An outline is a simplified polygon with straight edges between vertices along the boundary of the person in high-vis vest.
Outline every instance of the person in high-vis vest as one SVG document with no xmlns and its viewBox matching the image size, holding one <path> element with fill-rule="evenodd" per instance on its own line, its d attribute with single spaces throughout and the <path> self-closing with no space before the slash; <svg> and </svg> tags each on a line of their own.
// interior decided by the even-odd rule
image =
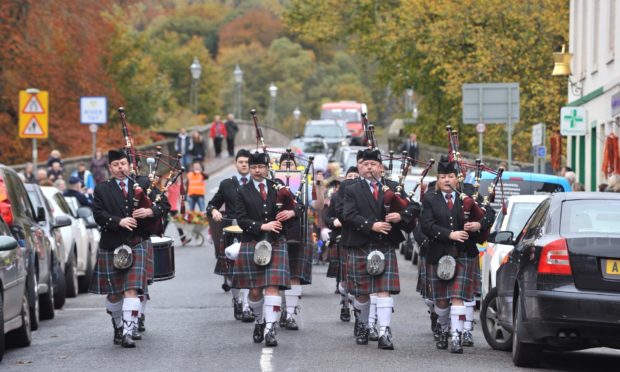
<svg viewBox="0 0 620 372">
<path fill-rule="evenodd" d="M 192 166 L 192 171 L 187 173 L 187 194 L 189 197 L 190 211 L 194 211 L 196 206 L 198 206 L 198 211 L 201 212 L 205 210 L 205 204 L 206 180 L 208 179 L 208 175 L 203 170 L 200 162 L 194 162 Z"/>
</svg>

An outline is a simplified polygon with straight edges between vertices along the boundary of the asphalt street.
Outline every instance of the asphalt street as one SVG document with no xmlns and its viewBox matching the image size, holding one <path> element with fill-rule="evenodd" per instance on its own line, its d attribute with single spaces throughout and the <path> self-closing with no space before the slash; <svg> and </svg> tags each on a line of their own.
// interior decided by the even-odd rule
<svg viewBox="0 0 620 372">
<path fill-rule="evenodd" d="M 509 353 L 492 350 L 485 342 L 479 325 L 474 329 L 475 347 L 466 349 L 462 356 L 435 349 L 424 302 L 415 291 L 417 272 L 412 263 L 399 256 L 401 292 L 396 298 L 392 325 L 395 351 L 382 351 L 372 342 L 367 346 L 356 346 L 353 335 L 353 322 L 346 323 L 339 320 L 339 296 L 334 294 L 335 280 L 326 278 L 327 265 L 315 265 L 313 273 L 313 284 L 305 287 L 299 317 L 300 331 L 278 330 L 278 348 L 266 348 L 252 342 L 253 325 L 234 321 L 230 294 L 222 291 L 220 277 L 213 274 L 215 259 L 212 245 L 208 239 L 204 246 L 176 246 L 176 275 L 174 279 L 155 283 L 150 289 L 152 298 L 147 307 L 146 333 L 135 349 L 123 349 L 112 344 L 112 329 L 109 316 L 104 312 L 104 296 L 82 294 L 77 298 L 68 300 L 63 310 L 57 311 L 55 319 L 42 322 L 40 329 L 34 333 L 31 347 L 7 350 L 0 367 L 1 371 L 302 371 L 349 371 L 353 370 L 404 371 L 503 371 L 518 370 L 513 365 Z M 609 349 L 597 349 L 592 351 L 546 355 L 541 370 L 620 370 L 620 352 Z M 220 180 L 233 174 L 231 165 L 212 175 L 207 187 L 210 199 Z M 175 229 L 169 229 L 172 236 Z"/>
</svg>

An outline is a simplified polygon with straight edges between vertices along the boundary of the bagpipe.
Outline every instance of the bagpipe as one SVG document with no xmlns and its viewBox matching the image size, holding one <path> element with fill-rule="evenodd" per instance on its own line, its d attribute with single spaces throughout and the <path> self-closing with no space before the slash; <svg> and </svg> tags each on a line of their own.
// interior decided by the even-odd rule
<svg viewBox="0 0 620 372">
<path fill-rule="evenodd" d="M 128 157 L 129 167 L 129 171 L 126 175 L 133 183 L 133 203 L 134 209 L 143 208 L 151 208 L 161 202 L 162 195 L 166 193 L 169 187 L 175 183 L 183 174 L 185 169 L 181 164 L 182 155 L 178 154 L 174 157 L 164 155 L 161 151 L 161 147 L 157 145 L 155 153 L 146 151 L 139 153 L 135 147 L 133 138 L 130 133 L 125 111 L 123 107 L 119 107 L 118 111 L 125 143 L 124 148 Z M 148 219 L 144 221 L 144 227 L 149 233 L 159 235 L 163 234 L 163 225 L 161 217 L 156 219 Z M 145 191 L 138 181 L 141 162 L 141 158 L 146 158 L 149 169 L 147 176 L 148 180 L 148 187 Z M 169 167 L 169 172 L 168 177 L 163 187 L 160 187 L 160 180 L 161 176 L 157 174 L 161 163 Z M 169 163 L 172 159 L 176 159 L 173 164 Z"/>
</svg>

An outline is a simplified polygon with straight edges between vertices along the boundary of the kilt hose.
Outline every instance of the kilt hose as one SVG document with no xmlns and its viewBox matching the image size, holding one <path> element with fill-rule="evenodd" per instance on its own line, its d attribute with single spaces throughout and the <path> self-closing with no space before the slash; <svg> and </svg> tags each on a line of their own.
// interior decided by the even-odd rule
<svg viewBox="0 0 620 372">
<path fill-rule="evenodd" d="M 347 280 L 346 268 L 347 264 L 347 259 L 348 249 L 343 248 L 340 242 L 330 247 L 329 256 L 329 265 L 327 273 L 327 277 L 336 278 L 337 282 L 342 282 Z"/>
<path fill-rule="evenodd" d="M 247 242 L 241 243 L 240 251 L 234 265 L 232 287 L 241 289 L 244 288 L 260 288 L 268 286 L 275 286 L 282 290 L 290 289 L 290 278 L 288 252 L 285 238 L 281 237 L 276 241 L 272 243 L 272 253 L 271 262 L 265 266 L 259 266 L 255 264 L 253 258 L 256 241 Z"/>
<path fill-rule="evenodd" d="M 303 249 L 301 249 L 301 243 L 297 241 L 288 241 L 287 246 L 289 259 L 290 273 L 290 279 L 295 278 L 299 279 L 301 285 L 307 285 L 312 283 L 312 270 L 313 248 L 311 244 L 307 243 Z"/>
<path fill-rule="evenodd" d="M 476 292 L 480 290 L 481 285 L 479 260 L 478 256 L 474 257 L 462 257 L 456 258 L 456 268 L 454 278 L 448 281 L 441 280 L 437 276 L 437 265 L 432 265 L 427 262 L 425 268 L 426 278 L 426 286 L 425 293 L 428 298 L 434 301 L 441 300 L 449 300 L 452 298 L 457 298 L 466 301 L 473 301 Z"/>
<path fill-rule="evenodd" d="M 113 261 L 114 254 L 113 250 L 105 250 L 99 249 L 97 255 L 97 260 L 89 290 L 90 293 L 101 294 L 123 294 L 125 291 L 133 289 L 137 290 L 139 294 L 144 294 L 147 288 L 147 245 L 144 241 L 132 247 L 133 255 L 133 263 L 130 268 L 123 270 L 118 270 L 114 268 Z"/>
<path fill-rule="evenodd" d="M 392 294 L 399 294 L 400 288 L 397 258 L 395 250 L 395 245 L 390 243 L 379 243 L 371 242 L 365 247 L 348 248 L 346 271 L 347 283 L 349 293 L 355 296 L 366 295 L 373 293 L 384 292 L 388 292 Z M 371 276 L 367 271 L 367 257 L 369 253 L 375 249 L 381 251 L 385 256 L 385 270 L 381 275 Z"/>
</svg>

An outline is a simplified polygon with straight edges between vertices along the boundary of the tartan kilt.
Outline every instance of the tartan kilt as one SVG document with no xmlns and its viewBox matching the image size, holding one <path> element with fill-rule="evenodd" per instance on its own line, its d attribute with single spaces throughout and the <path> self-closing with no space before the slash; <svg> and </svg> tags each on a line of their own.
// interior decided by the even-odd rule
<svg viewBox="0 0 620 372">
<path fill-rule="evenodd" d="M 426 262 L 426 286 L 425 293 L 429 299 L 434 301 L 441 300 L 449 300 L 452 298 L 457 298 L 466 301 L 472 301 L 477 290 L 479 291 L 481 284 L 480 274 L 479 257 L 462 257 L 456 258 L 456 268 L 454 278 L 449 281 L 445 281 L 438 278 L 436 273 L 437 265 L 432 265 Z"/>
<path fill-rule="evenodd" d="M 276 286 L 283 290 L 290 289 L 290 278 L 288 252 L 285 238 L 281 237 L 276 241 L 272 243 L 272 256 L 270 264 L 265 266 L 259 266 L 255 264 L 253 260 L 254 248 L 256 241 L 245 242 L 241 243 L 240 252 L 234 264 L 232 286 L 234 288 L 260 288 L 268 286 Z"/>
<path fill-rule="evenodd" d="M 418 271 L 418 275 L 416 287 L 416 291 L 420 293 L 423 298 L 427 298 L 426 291 L 426 256 L 418 256 L 418 266 L 417 264 Z"/>
<path fill-rule="evenodd" d="M 326 276 L 329 278 L 337 278 L 339 269 L 339 260 L 338 247 L 336 243 L 334 243 L 329 245 L 328 250 L 328 268 Z"/>
<path fill-rule="evenodd" d="M 241 235 L 236 235 L 230 234 L 223 232 L 219 241 L 219 245 L 214 243 L 216 254 L 217 262 L 214 271 L 215 274 L 223 276 L 232 276 L 233 274 L 234 261 L 228 259 L 225 254 L 225 248 L 234 243 L 234 239 L 236 238 L 240 239 Z"/>
<path fill-rule="evenodd" d="M 347 261 L 348 249 L 343 248 L 340 242 L 338 245 L 334 245 L 333 256 L 331 250 L 330 252 L 329 261 L 330 259 L 327 275 L 327 277 L 331 277 L 336 278 L 337 282 L 346 282 L 347 278 L 346 269 L 347 265 Z"/>
<path fill-rule="evenodd" d="M 346 275 L 349 293 L 355 296 L 366 295 L 373 293 L 384 292 L 388 292 L 392 294 L 398 294 L 400 291 L 399 275 L 395 245 L 390 243 L 381 243 L 371 242 L 365 247 L 349 248 L 347 254 Z M 385 271 L 380 275 L 376 276 L 372 276 L 367 272 L 366 263 L 368 254 L 375 249 L 381 251 L 385 256 Z"/>
<path fill-rule="evenodd" d="M 297 241 L 293 242 L 287 243 L 290 271 L 290 277 L 299 279 L 301 285 L 307 285 L 312 283 L 312 270 L 313 248 L 312 244 L 307 243 L 302 251 L 301 247 L 301 243 Z"/>
<path fill-rule="evenodd" d="M 132 289 L 137 290 L 139 294 L 145 293 L 147 286 L 147 245 L 144 241 L 132 247 L 133 255 L 133 263 L 131 267 L 125 270 L 116 270 L 113 265 L 114 250 L 107 250 L 99 249 L 97 255 L 97 260 L 89 290 L 90 293 L 101 294 L 121 294 L 126 291 Z"/>
<path fill-rule="evenodd" d="M 154 250 L 152 242 L 150 239 L 147 239 L 143 241 L 143 244 L 146 245 L 146 253 L 147 251 L 146 260 L 146 264 L 147 282 L 148 286 L 154 282 Z"/>
</svg>

